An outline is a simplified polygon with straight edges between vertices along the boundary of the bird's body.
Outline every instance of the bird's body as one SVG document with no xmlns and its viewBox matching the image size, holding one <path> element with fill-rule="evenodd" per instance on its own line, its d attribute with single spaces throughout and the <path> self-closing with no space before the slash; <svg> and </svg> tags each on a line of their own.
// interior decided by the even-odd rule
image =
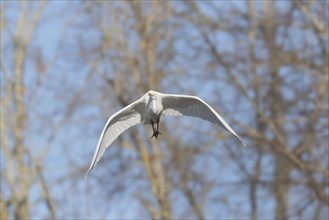
<svg viewBox="0 0 329 220">
<path fill-rule="evenodd" d="M 225 129 L 241 141 L 244 145 L 243 141 L 218 113 L 199 97 L 182 95 L 169 94 L 165 94 L 150 90 L 139 99 L 116 113 L 109 118 L 102 132 L 91 164 L 87 174 L 89 173 L 99 160 L 108 146 L 122 133 L 129 128 L 140 123 L 146 125 L 151 124 L 153 129 L 153 137 L 158 138 L 159 133 L 159 123 L 162 115 L 171 116 L 188 116 L 197 117 L 218 125 Z"/>
<path fill-rule="evenodd" d="M 154 122 L 159 121 L 163 110 L 163 106 L 161 97 L 160 96 L 156 96 L 154 91 L 152 91 L 152 90 L 147 93 L 149 94 L 153 94 L 155 95 L 145 95 L 143 96 L 145 104 L 145 115 L 143 123 L 144 125 L 151 124 L 152 120 Z"/>
</svg>

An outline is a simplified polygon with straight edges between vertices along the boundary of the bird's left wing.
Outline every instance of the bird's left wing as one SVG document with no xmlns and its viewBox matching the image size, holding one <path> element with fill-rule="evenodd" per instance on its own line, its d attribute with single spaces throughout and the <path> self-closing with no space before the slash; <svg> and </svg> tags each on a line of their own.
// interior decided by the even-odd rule
<svg viewBox="0 0 329 220">
<path fill-rule="evenodd" d="M 91 164 L 89 169 L 86 175 L 87 176 L 100 159 L 104 152 L 111 143 L 121 134 L 126 130 L 131 127 L 141 122 L 145 111 L 145 106 L 144 101 L 141 97 L 140 99 L 132 103 L 116 113 L 109 118 L 103 130 L 98 142 Z"/>
<path fill-rule="evenodd" d="M 163 106 L 163 110 L 162 114 L 169 116 L 188 116 L 197 117 L 218 125 L 225 129 L 236 137 L 241 141 L 244 146 L 245 143 L 240 136 L 236 134 L 236 133 L 224 119 L 210 106 L 204 101 L 200 98 L 196 96 L 179 95 L 169 94 L 161 94 L 162 102 Z"/>
</svg>

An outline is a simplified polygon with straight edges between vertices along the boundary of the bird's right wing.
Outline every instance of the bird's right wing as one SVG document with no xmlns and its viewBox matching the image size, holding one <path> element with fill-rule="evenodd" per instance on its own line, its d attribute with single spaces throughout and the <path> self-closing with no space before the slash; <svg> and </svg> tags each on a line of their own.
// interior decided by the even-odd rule
<svg viewBox="0 0 329 220">
<path fill-rule="evenodd" d="M 162 94 L 162 98 L 163 110 L 162 114 L 169 116 L 188 116 L 197 117 L 218 125 L 225 129 L 236 137 L 241 141 L 244 146 L 245 144 L 242 139 L 218 113 L 210 106 L 204 101 L 200 98 L 196 96 L 179 95 L 169 94 Z"/>
<path fill-rule="evenodd" d="M 142 116 L 145 111 L 145 106 L 144 101 L 141 97 L 140 99 L 127 106 L 110 117 L 107 122 L 103 130 L 98 142 L 91 164 L 89 169 L 86 175 L 87 176 L 100 159 L 104 152 L 111 143 L 121 134 L 126 130 L 131 127 L 141 122 L 142 120 Z"/>
</svg>

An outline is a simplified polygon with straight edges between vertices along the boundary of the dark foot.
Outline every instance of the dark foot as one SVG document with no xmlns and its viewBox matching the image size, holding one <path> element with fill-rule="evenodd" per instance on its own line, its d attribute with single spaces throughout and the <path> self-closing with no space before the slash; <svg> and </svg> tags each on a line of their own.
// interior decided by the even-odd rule
<svg viewBox="0 0 329 220">
<path fill-rule="evenodd" d="M 151 137 L 151 138 L 155 137 L 157 139 L 159 134 L 162 134 L 157 130 L 155 130 L 152 136 Z"/>
</svg>

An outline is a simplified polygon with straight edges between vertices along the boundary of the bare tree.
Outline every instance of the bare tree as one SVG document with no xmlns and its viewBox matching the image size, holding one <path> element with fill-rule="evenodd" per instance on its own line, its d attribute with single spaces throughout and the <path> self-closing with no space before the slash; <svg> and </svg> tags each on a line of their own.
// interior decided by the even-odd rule
<svg viewBox="0 0 329 220">
<path fill-rule="evenodd" d="M 58 54 L 58 50 L 50 60 L 45 60 L 42 54 L 44 51 L 34 44 L 34 39 L 43 19 L 48 19 L 52 18 L 44 15 L 47 5 L 47 1 L 30 2 L 26 1 L 16 2 L 11 2 L 3 1 L 1 5 L 1 113 L 1 158 L 6 163 L 1 168 L 1 219 L 27 219 L 36 217 L 31 213 L 35 212 L 35 208 L 36 204 L 46 207 L 47 214 L 47 218 L 56 218 L 56 206 L 51 192 L 49 183 L 45 176 L 44 162 L 50 147 L 59 130 L 63 125 L 71 110 L 75 105 L 75 100 L 79 94 L 73 96 L 72 100 L 68 100 L 67 108 L 58 122 L 51 119 L 40 117 L 39 112 L 31 104 L 40 97 L 45 90 L 44 86 L 47 82 L 49 74 L 57 60 Z M 47 123 L 45 132 L 51 131 L 47 139 L 42 146 L 38 146 L 42 141 L 35 144 L 33 140 L 35 134 L 31 134 L 35 126 L 43 126 L 44 119 Z M 13 19 L 11 11 L 17 7 L 17 19 Z M 31 190 L 37 190 L 36 194 L 31 197 Z M 35 72 L 28 70 L 32 65 Z M 38 108 L 43 105 L 39 101 Z"/>
<path fill-rule="evenodd" d="M 252 122 L 238 123 L 245 128 L 246 136 L 250 138 L 249 147 L 254 146 L 257 157 L 254 162 L 254 170 L 250 173 L 246 167 L 249 163 L 238 161 L 242 153 L 235 153 L 233 158 L 237 161 L 241 170 L 249 180 L 250 190 L 251 218 L 257 219 L 257 200 L 256 191 L 262 180 L 260 162 L 269 156 L 273 159 L 274 172 L 272 181 L 268 185 L 273 195 L 276 204 L 275 218 L 282 219 L 297 215 L 303 216 L 302 209 L 311 204 L 318 204 L 323 208 L 329 203 L 324 187 L 328 182 L 328 173 L 325 168 L 328 164 L 328 157 L 323 154 L 328 147 L 328 123 L 326 122 L 328 106 L 328 76 L 328 48 L 324 42 L 328 42 L 325 20 L 312 14 L 317 11 L 319 15 L 325 16 L 321 3 L 310 4 L 305 4 L 298 1 L 292 3 L 281 5 L 275 2 L 266 1 L 258 5 L 258 11 L 255 10 L 254 1 L 248 1 L 247 13 L 234 6 L 229 12 L 246 19 L 247 27 L 231 21 L 231 17 L 218 19 L 204 14 L 195 3 L 190 2 L 189 7 L 196 11 L 201 17 L 195 23 L 196 27 L 200 27 L 200 33 L 212 56 L 210 63 L 223 69 L 227 75 L 223 76 L 218 74 L 218 79 L 223 80 L 233 87 L 243 98 L 250 108 L 247 113 L 253 115 Z M 217 41 L 216 34 L 224 32 L 230 33 L 230 38 L 234 39 L 234 50 L 227 52 L 223 51 Z M 306 38 L 301 39 L 298 47 L 295 46 L 293 29 L 297 28 L 293 17 L 294 13 L 298 14 L 302 27 L 298 33 L 304 36 L 310 30 L 313 42 L 309 42 Z M 299 188 L 301 183 L 312 196 L 307 193 L 302 200 L 308 202 L 293 203 L 294 197 L 290 191 Z M 319 209 L 314 209 L 314 216 L 321 216 Z M 245 38 L 244 45 L 237 43 Z M 215 11 L 217 6 L 213 5 L 211 10 Z M 285 9 L 281 11 L 277 8 L 285 6 Z M 294 176 L 295 171 L 301 175 Z M 320 159 L 324 163 L 317 163 Z M 317 152 L 320 148 L 321 153 Z M 240 53 L 244 51 L 249 53 Z"/>
<path fill-rule="evenodd" d="M 293 216 L 312 216 L 301 208 L 313 204 L 320 208 L 314 209 L 314 216 L 323 216 L 327 200 L 324 187 L 328 181 L 328 174 L 325 168 L 328 164 L 328 157 L 314 149 L 325 152 L 328 134 L 320 132 L 329 125 L 325 122 L 328 103 L 326 97 L 328 76 L 326 48 L 325 24 L 309 12 L 310 5 L 295 3 L 282 3 L 266 2 L 256 5 L 252 0 L 240 5 L 209 2 L 203 3 L 190 1 L 181 3 L 135 2 L 100 3 L 96 6 L 92 4 L 86 4 L 93 25 L 103 38 L 94 45 L 95 56 L 87 51 L 86 56 L 96 57 L 104 63 L 98 71 L 98 76 L 105 82 L 104 89 L 122 108 L 149 89 L 169 90 L 166 85 L 175 85 L 174 92 L 201 94 L 199 81 L 211 84 L 214 105 L 233 115 L 243 115 L 232 121 L 243 128 L 246 136 L 249 140 L 248 150 L 243 150 L 230 141 L 220 143 L 215 132 L 203 131 L 202 127 L 196 128 L 195 132 L 207 137 L 207 141 L 200 138 L 190 139 L 200 144 L 194 144 L 183 138 L 187 132 L 183 124 L 171 122 L 168 126 L 175 127 L 175 133 L 170 129 L 163 128 L 170 136 L 163 135 L 159 143 L 148 140 L 142 128 L 133 129 L 129 132 L 129 141 L 119 140 L 116 145 L 127 146 L 139 156 L 134 163 L 141 164 L 140 171 L 146 175 L 137 176 L 140 182 L 148 181 L 149 187 L 134 194 L 153 219 L 167 219 L 177 217 L 177 201 L 173 199 L 179 191 L 183 205 L 179 216 L 203 219 L 211 217 L 244 217 L 249 214 L 253 220 L 265 216 L 259 194 L 271 193 L 266 198 L 275 200 L 274 218 L 283 219 Z M 228 163 L 230 170 L 237 166 L 239 171 L 236 175 L 241 181 L 222 183 L 220 171 L 212 181 L 207 180 L 210 176 L 200 171 L 195 172 L 192 168 L 203 161 L 211 160 L 212 156 L 218 161 L 222 158 L 230 158 L 232 162 L 214 162 L 209 167 L 221 167 Z M 250 211 L 242 210 L 236 211 L 229 201 L 242 195 L 215 192 L 218 186 L 238 188 L 243 185 L 243 193 L 250 202 Z M 295 20 L 304 23 L 302 31 L 314 30 L 315 39 L 320 40 L 311 45 L 308 41 L 302 41 L 300 49 L 295 47 L 294 34 L 290 32 L 296 27 Z M 234 215 L 214 213 L 215 202 L 208 207 L 204 203 L 213 197 Z M 317 111 L 301 107 L 311 103 L 318 103 Z M 304 193 L 295 197 L 291 194 L 300 187 L 305 187 Z M 313 2 L 315 10 L 320 10 L 320 16 L 325 14 L 318 3 Z M 229 102 L 225 97 L 225 89 L 230 91 Z M 225 38 L 228 42 L 226 46 L 217 42 Z M 133 166 L 124 170 L 129 177 Z M 314 88 L 318 88 L 313 91 L 314 97 L 306 96 Z M 123 171 L 119 169 L 113 172 L 118 176 Z M 225 151 L 217 150 L 221 145 L 225 146 Z M 236 102 L 225 108 L 232 99 Z M 108 108 L 105 107 L 104 114 L 108 116 Z M 186 91 L 186 86 L 192 87 L 191 91 Z M 97 16 L 104 13 L 110 17 Z M 298 18 L 293 17 L 294 12 L 298 14 Z M 318 164 L 319 158 L 325 162 Z M 315 180 L 314 175 L 322 177 Z M 310 50 L 314 56 L 310 59 Z M 248 114 L 243 120 L 239 118 Z M 246 154 L 253 158 L 248 160 Z M 305 202 L 294 202 L 300 199 Z M 280 11 L 280 6 L 286 9 Z M 226 37 L 221 38 L 222 32 Z M 318 58 L 323 61 L 317 63 Z"/>
<path fill-rule="evenodd" d="M 159 27 L 170 15 L 171 10 L 170 5 L 162 4 L 158 2 L 146 3 L 134 1 L 129 3 L 123 2 L 115 4 L 104 2 L 97 5 L 86 3 L 86 8 L 90 11 L 90 15 L 95 29 L 101 33 L 102 39 L 96 47 L 96 56 L 102 63 L 111 60 L 110 65 L 105 65 L 105 69 L 98 70 L 98 77 L 105 82 L 104 86 L 110 88 L 113 99 L 121 106 L 125 106 L 132 101 L 131 97 L 138 97 L 151 88 L 156 89 L 160 87 L 161 78 L 164 76 L 165 71 L 164 67 L 172 55 L 172 50 L 171 33 Z M 145 171 L 149 183 L 150 189 L 155 199 L 156 206 L 159 206 L 159 212 L 145 196 L 136 192 L 136 195 L 140 200 L 142 204 L 150 213 L 155 218 L 171 219 L 171 211 L 167 187 L 166 174 L 162 164 L 162 154 L 156 141 L 149 142 L 139 129 L 133 129 L 131 133 L 131 144 L 141 160 L 141 169 Z M 95 16 L 94 12 L 99 14 L 99 10 L 111 16 L 105 20 L 101 17 Z M 135 38 L 135 46 L 129 45 L 130 37 Z M 150 9 L 150 13 L 145 14 L 144 8 Z M 105 115 L 108 115 L 108 110 L 106 109 Z M 91 54 L 85 53 L 88 58 Z M 163 46 L 159 49 L 160 42 Z M 122 172 L 121 169 L 115 172 Z M 109 25 L 108 20 L 112 21 Z"/>
<path fill-rule="evenodd" d="M 12 55 L 12 68 L 7 68 L 2 60 L 2 72 L 5 80 L 3 92 L 4 96 L 1 97 L 3 110 L 1 114 L 1 135 L 2 139 L 1 144 L 5 158 L 6 164 L 4 172 L 7 183 L 10 190 L 10 197 L 4 202 L 8 208 L 12 206 L 14 211 L 14 215 L 16 219 L 28 218 L 30 212 L 28 198 L 29 190 L 35 179 L 39 178 L 44 198 L 47 203 L 51 215 L 54 216 L 54 210 L 51 199 L 49 196 L 48 189 L 44 183 L 40 169 L 40 164 L 36 164 L 35 158 L 31 154 L 24 141 L 24 130 L 26 129 L 27 111 L 25 104 L 25 89 L 23 81 L 24 71 L 24 64 L 26 59 L 28 47 L 31 41 L 31 38 L 40 20 L 41 14 L 45 5 L 45 1 L 40 1 L 37 8 L 33 13 L 27 15 L 28 6 L 26 1 L 22 1 L 20 5 L 20 10 L 16 25 L 16 30 L 12 33 L 7 31 L 7 40 L 11 43 L 13 52 Z M 2 10 L 2 28 L 8 28 L 5 20 L 6 13 L 3 13 L 7 5 L 3 5 Z M 32 166 L 27 164 L 25 158 L 32 162 Z M 30 16 L 31 22 L 27 23 L 26 16 Z M 7 46 L 2 45 L 2 51 L 9 48 L 3 48 Z M 8 138 L 12 135 L 13 138 Z M 5 198 L 1 197 L 2 201 Z"/>
<path fill-rule="evenodd" d="M 205 219 L 248 218 L 254 219 L 271 218 L 283 219 L 294 218 L 328 218 L 328 138 L 328 24 L 327 3 L 319 1 L 264 2 L 182 1 L 87 1 L 62 4 L 55 2 L 34 2 L 22 1 L 13 4 L 1 3 L 1 56 L 1 140 L 1 186 L 1 218 L 97 218 Z M 102 128 L 110 115 L 137 99 L 149 89 L 165 92 L 197 95 L 207 100 L 247 140 L 247 147 L 243 148 L 218 128 L 194 118 L 162 118 L 160 128 L 162 135 L 156 140 L 150 139 L 151 129 L 139 125 L 124 133 L 107 150 L 87 181 L 83 181 Z M 52 20 L 60 21 L 59 29 L 45 35 L 42 39 L 61 33 L 56 41 L 48 41 L 47 45 L 57 44 L 54 54 L 36 43 L 41 35 L 38 31 L 53 25 Z M 61 11 L 49 18 L 49 8 Z M 8 9 L 17 12 L 17 20 Z"/>
</svg>

